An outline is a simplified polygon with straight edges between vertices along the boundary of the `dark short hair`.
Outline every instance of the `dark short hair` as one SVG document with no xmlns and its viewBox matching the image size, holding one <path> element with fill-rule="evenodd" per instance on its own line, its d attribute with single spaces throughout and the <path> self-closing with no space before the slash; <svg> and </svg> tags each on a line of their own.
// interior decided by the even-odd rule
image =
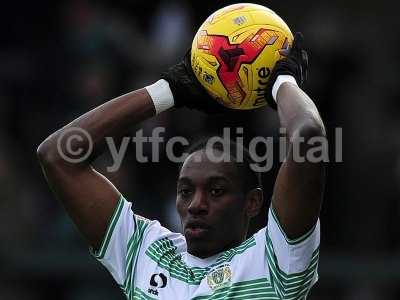
<svg viewBox="0 0 400 300">
<path fill-rule="evenodd" d="M 231 140 L 227 140 L 220 137 L 220 139 L 224 141 L 225 144 L 229 144 L 230 156 L 232 158 L 244 180 L 244 192 L 246 193 L 251 190 L 257 188 L 262 188 L 262 182 L 261 173 L 253 170 L 251 166 L 257 164 L 253 159 L 248 149 L 241 144 L 235 142 Z M 185 153 L 191 154 L 197 151 L 206 150 L 207 144 L 211 137 L 206 137 L 201 139 L 200 139 L 188 146 L 188 147 L 185 151 Z M 219 151 L 223 152 L 225 148 L 223 143 L 219 142 L 214 142 L 216 143 L 212 143 L 212 148 Z M 243 155 L 242 156 L 243 158 L 240 162 L 237 158 L 237 150 L 242 151 Z M 183 165 L 183 164 L 180 165 L 179 172 Z"/>
</svg>

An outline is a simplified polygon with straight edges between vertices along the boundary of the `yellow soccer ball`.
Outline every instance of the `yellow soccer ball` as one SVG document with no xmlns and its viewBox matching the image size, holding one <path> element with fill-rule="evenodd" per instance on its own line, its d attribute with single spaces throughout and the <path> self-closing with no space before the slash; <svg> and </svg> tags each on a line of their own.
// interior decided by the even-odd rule
<svg viewBox="0 0 400 300">
<path fill-rule="evenodd" d="M 193 40 L 191 54 L 191 65 L 197 78 L 210 95 L 226 107 L 245 110 L 254 109 L 265 105 L 265 88 L 272 70 L 276 63 L 290 47 L 293 41 L 293 36 L 288 26 L 276 13 L 264 6 L 247 3 L 241 3 L 225 7 L 213 13 L 200 27 Z"/>
</svg>

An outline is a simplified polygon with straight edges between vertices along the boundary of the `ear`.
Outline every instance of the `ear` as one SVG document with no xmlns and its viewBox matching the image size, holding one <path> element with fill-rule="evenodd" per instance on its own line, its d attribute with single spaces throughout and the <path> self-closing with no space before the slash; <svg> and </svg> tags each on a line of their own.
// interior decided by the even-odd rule
<svg viewBox="0 0 400 300">
<path fill-rule="evenodd" d="M 252 218 L 258 215 L 263 204 L 263 192 L 261 188 L 255 188 L 248 192 L 246 198 L 246 215 L 250 218 Z"/>
</svg>

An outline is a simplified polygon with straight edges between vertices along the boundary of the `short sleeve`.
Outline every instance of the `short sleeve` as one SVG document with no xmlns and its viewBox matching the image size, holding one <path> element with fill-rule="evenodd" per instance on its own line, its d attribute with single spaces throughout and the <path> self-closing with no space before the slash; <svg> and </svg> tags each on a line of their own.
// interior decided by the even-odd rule
<svg viewBox="0 0 400 300">
<path fill-rule="evenodd" d="M 95 252 L 91 247 L 90 251 L 93 256 L 102 263 L 103 266 L 110 272 L 114 279 L 122 289 L 126 288 L 127 284 L 130 280 L 131 275 L 136 259 L 138 253 L 145 234 L 146 230 L 153 222 L 140 216 L 134 214 L 132 208 L 132 204 L 126 200 L 121 196 L 109 224 L 101 245 L 99 249 Z"/>
<path fill-rule="evenodd" d="M 318 274 L 317 272 L 319 255 L 320 233 L 320 224 L 319 219 L 311 230 L 303 236 L 294 240 L 288 238 L 282 228 L 276 215 L 271 207 L 269 211 L 269 215 L 266 233 L 266 253 L 272 285 L 281 299 L 305 299 L 310 289 L 318 279 Z"/>
</svg>

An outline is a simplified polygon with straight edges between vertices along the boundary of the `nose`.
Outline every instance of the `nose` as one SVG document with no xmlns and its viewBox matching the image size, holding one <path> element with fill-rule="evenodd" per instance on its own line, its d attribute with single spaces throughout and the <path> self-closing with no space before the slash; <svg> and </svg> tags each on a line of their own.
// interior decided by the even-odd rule
<svg viewBox="0 0 400 300">
<path fill-rule="evenodd" d="M 197 190 L 194 195 L 191 202 L 190 203 L 188 208 L 188 212 L 193 215 L 205 215 L 208 213 L 208 209 L 207 194 L 200 190 Z"/>
</svg>

